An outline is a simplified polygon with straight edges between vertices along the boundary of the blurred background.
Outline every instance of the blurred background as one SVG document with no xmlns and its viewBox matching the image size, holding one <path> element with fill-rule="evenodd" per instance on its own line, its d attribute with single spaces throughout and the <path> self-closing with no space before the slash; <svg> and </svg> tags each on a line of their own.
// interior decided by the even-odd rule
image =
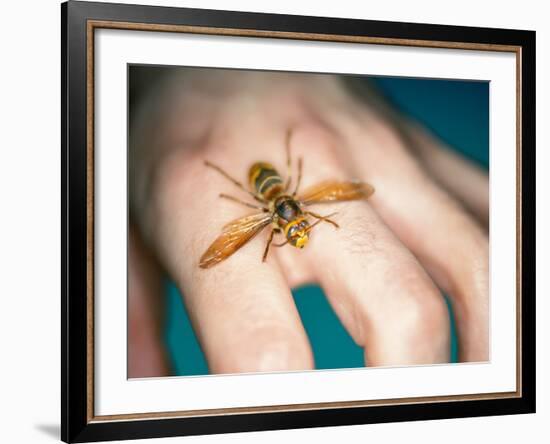
<svg viewBox="0 0 550 444">
<path fill-rule="evenodd" d="M 489 166 L 489 82 L 470 81 L 376 77 L 366 77 L 362 80 L 372 84 L 399 110 L 421 123 L 455 150 L 487 170 Z M 364 367 L 363 350 L 355 344 L 334 313 L 320 288 L 315 285 L 293 289 L 294 299 L 314 352 L 315 365 L 317 369 L 330 369 Z M 165 282 L 166 311 L 166 323 L 164 336 L 174 375 L 204 375 L 210 373 L 188 317 L 181 294 L 172 282 Z M 143 94 L 163 75 L 164 68 L 139 66 L 133 66 L 129 71 L 129 102 L 130 112 Z M 452 312 L 448 304 L 451 320 L 451 362 L 457 362 L 457 346 Z"/>
</svg>

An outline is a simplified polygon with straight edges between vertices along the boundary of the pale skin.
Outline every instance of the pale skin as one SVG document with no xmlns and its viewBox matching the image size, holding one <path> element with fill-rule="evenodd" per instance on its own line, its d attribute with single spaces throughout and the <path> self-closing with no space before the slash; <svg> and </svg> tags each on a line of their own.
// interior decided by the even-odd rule
<svg viewBox="0 0 550 444">
<path fill-rule="evenodd" d="M 184 71 L 167 78 L 155 93 L 156 100 L 144 101 L 132 125 L 130 185 L 131 224 L 129 318 L 130 327 L 129 376 L 161 376 L 169 373 L 160 335 L 162 318 L 158 315 L 162 272 L 168 273 L 185 296 L 185 304 L 212 373 L 302 370 L 315 368 L 311 348 L 289 289 L 308 283 L 320 284 L 334 310 L 354 341 L 363 348 L 368 366 L 428 364 L 449 362 L 449 319 L 442 292 L 448 294 L 456 316 L 460 362 L 489 360 L 488 325 L 488 180 L 486 174 L 448 149 L 423 129 L 389 107 L 374 91 L 365 90 L 363 98 L 349 91 L 338 77 L 222 71 Z M 258 202 L 203 162 L 209 159 L 245 185 L 249 166 L 258 161 L 272 162 L 286 180 L 285 136 L 291 127 L 292 180 L 296 182 L 298 158 L 304 159 L 300 190 L 326 179 L 358 179 L 372 184 L 377 191 L 366 201 L 311 206 L 311 212 L 330 216 L 341 228 L 322 222 L 312 229 L 309 244 L 302 250 L 288 245 L 271 249 L 265 263 L 261 259 L 271 230 L 267 229 L 226 260 L 207 270 L 198 267 L 199 258 L 227 222 L 255 212 L 238 202 L 218 197 L 221 192 L 256 206 Z M 283 236 L 275 234 L 274 243 L 285 242 Z M 157 260 L 143 260 L 149 251 Z"/>
</svg>

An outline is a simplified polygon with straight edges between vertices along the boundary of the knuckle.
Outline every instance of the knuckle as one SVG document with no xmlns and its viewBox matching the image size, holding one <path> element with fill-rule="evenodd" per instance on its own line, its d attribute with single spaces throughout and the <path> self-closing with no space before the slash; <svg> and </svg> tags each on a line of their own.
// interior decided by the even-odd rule
<svg viewBox="0 0 550 444">
<path fill-rule="evenodd" d="M 174 149 L 162 157 L 151 170 L 148 187 L 146 191 L 146 206 L 154 206 L 156 211 L 160 208 L 166 208 L 183 199 L 201 182 L 201 176 L 204 176 L 204 171 L 202 163 L 196 159 L 193 153 L 187 152 L 183 149 Z"/>
<path fill-rule="evenodd" d="M 249 342 L 246 347 L 241 347 L 237 353 L 233 352 L 223 357 L 223 362 L 219 362 L 213 370 L 218 373 L 266 372 L 275 371 L 306 370 L 314 368 L 313 360 L 307 342 L 290 334 L 281 334 L 273 335 L 273 331 L 263 331 L 259 330 L 251 333 Z"/>
<path fill-rule="evenodd" d="M 373 117 L 369 121 L 369 133 L 379 145 L 384 147 L 384 152 L 388 152 L 394 154 L 406 154 L 409 150 L 400 132 L 396 130 L 396 127 L 385 119 L 381 117 Z"/>
<path fill-rule="evenodd" d="M 182 231 L 178 224 L 188 225 L 192 223 L 192 218 L 206 210 L 203 206 L 205 202 L 193 198 L 193 193 L 204 179 L 203 163 L 194 159 L 194 153 L 181 149 L 175 148 L 165 154 L 153 165 L 148 173 L 147 183 L 140 197 L 139 204 L 134 208 L 133 215 L 139 222 L 143 235 L 148 242 L 152 242 L 169 250 L 169 239 Z"/>
<path fill-rule="evenodd" d="M 346 166 L 341 151 L 343 142 L 337 133 L 320 122 L 307 122 L 296 136 L 296 144 L 300 146 L 315 159 L 315 171 L 308 171 L 308 176 L 314 175 L 316 179 L 323 178 L 331 178 L 336 174 L 340 175 L 346 171 Z M 308 163 L 304 163 L 304 169 L 308 168 Z"/>
<path fill-rule="evenodd" d="M 431 344 L 435 345 L 447 337 L 449 330 L 449 316 L 447 307 L 444 298 L 430 281 L 428 277 L 418 277 L 409 277 L 404 283 L 408 295 L 401 321 L 401 326 L 412 344 Z"/>
</svg>

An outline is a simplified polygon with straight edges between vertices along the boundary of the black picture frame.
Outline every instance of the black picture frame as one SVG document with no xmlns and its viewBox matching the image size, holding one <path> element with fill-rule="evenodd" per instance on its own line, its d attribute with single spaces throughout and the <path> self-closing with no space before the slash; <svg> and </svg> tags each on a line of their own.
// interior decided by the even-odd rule
<svg viewBox="0 0 550 444">
<path fill-rule="evenodd" d="M 528 413 L 535 413 L 535 32 L 528 31 L 359 20 L 146 6 L 70 1 L 61 5 L 62 102 L 62 157 L 61 161 L 62 223 L 62 289 L 61 338 L 62 342 L 61 427 L 62 440 L 66 442 L 82 442 L 283 429 L 466 417 Z M 280 34 L 284 39 L 284 33 L 331 37 L 336 40 L 359 36 L 389 41 L 432 42 L 443 47 L 451 47 L 458 42 L 463 45 L 503 45 L 515 47 L 520 58 L 518 68 L 521 80 L 519 117 L 521 133 L 518 143 L 521 157 L 520 186 L 521 246 L 521 279 L 518 290 L 522 294 L 518 333 L 521 352 L 520 393 L 509 397 L 382 405 L 326 408 L 315 410 L 236 413 L 227 415 L 116 420 L 112 421 L 96 420 L 90 413 L 90 375 L 89 345 L 93 330 L 88 295 L 93 289 L 90 279 L 90 223 L 91 186 L 87 148 L 90 144 L 88 94 L 90 21 L 100 21 L 229 29 Z"/>
</svg>

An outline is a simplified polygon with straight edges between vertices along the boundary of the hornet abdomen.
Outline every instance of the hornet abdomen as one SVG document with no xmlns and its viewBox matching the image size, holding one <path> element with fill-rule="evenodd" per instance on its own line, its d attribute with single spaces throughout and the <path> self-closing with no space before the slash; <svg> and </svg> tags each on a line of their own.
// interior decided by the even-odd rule
<svg viewBox="0 0 550 444">
<path fill-rule="evenodd" d="M 281 177 L 279 174 L 271 164 L 263 162 L 259 162 L 252 165 L 249 171 L 249 181 L 251 188 L 266 200 L 270 200 L 282 193 L 284 189 L 284 185 Z"/>
</svg>

